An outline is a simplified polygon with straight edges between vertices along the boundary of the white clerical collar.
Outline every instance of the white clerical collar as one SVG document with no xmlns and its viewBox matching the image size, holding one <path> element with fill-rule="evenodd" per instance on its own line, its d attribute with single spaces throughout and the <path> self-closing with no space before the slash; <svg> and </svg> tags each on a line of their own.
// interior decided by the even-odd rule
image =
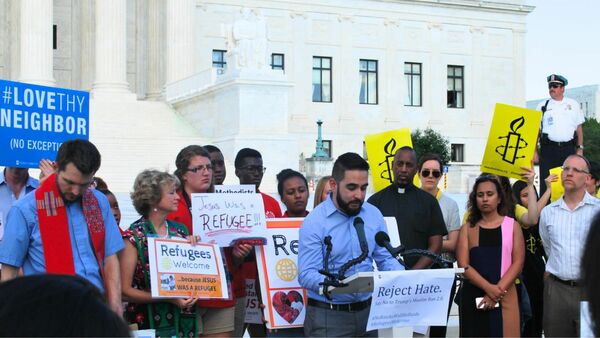
<svg viewBox="0 0 600 338">
<path fill-rule="evenodd" d="M 404 194 L 406 190 L 406 188 L 400 188 L 399 186 L 398 191 L 399 194 Z"/>
</svg>

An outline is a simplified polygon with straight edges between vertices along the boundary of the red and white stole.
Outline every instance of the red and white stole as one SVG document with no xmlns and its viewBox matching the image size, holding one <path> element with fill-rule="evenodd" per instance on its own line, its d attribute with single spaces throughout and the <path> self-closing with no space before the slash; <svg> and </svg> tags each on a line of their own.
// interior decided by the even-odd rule
<svg viewBox="0 0 600 338">
<path fill-rule="evenodd" d="M 56 173 L 47 178 L 35 192 L 35 197 L 40 231 L 45 261 L 46 273 L 75 275 L 74 263 L 66 207 L 58 189 Z M 82 195 L 82 208 L 92 243 L 95 256 L 99 266 L 101 275 L 103 276 L 103 266 L 105 250 L 105 228 L 101 210 L 98 201 L 91 189 L 87 189 Z"/>
</svg>

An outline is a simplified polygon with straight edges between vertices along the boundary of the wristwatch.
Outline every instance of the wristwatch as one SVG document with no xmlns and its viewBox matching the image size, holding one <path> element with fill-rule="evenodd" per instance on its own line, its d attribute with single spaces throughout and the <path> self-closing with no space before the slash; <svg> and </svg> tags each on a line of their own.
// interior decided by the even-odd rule
<svg viewBox="0 0 600 338">
<path fill-rule="evenodd" d="M 583 150 L 584 149 L 584 145 L 582 144 L 580 144 L 576 146 L 577 148 Z"/>
</svg>

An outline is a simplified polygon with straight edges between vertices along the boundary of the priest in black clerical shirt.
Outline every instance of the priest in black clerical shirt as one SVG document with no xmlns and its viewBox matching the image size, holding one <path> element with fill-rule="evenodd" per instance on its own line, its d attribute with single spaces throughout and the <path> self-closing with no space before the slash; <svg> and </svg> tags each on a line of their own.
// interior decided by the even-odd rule
<svg viewBox="0 0 600 338">
<path fill-rule="evenodd" d="M 417 171 L 417 159 L 416 152 L 410 147 L 401 147 L 395 154 L 393 163 L 394 183 L 370 197 L 368 201 L 379 209 L 384 216 L 392 216 L 396 218 L 401 244 L 408 249 L 425 249 L 437 254 L 441 254 L 443 238 L 447 233 L 441 210 L 435 197 L 417 187 L 413 183 L 413 179 Z M 422 269 L 429 268 L 432 263 L 432 259 L 425 257 L 405 257 L 406 269 Z"/>
</svg>

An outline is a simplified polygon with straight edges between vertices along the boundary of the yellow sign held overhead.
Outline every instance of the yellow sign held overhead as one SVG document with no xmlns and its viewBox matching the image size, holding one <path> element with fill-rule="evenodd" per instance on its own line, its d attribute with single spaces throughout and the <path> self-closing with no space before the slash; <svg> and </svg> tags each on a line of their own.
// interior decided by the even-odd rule
<svg viewBox="0 0 600 338">
<path fill-rule="evenodd" d="M 397 150 L 405 146 L 412 147 L 412 142 L 410 130 L 406 128 L 401 129 L 393 130 L 375 134 L 370 134 L 365 136 L 365 143 L 371 174 L 373 179 L 374 189 L 377 192 L 388 186 L 395 181 L 392 168 L 394 156 Z M 415 174 L 415 180 L 418 180 Z"/>
<path fill-rule="evenodd" d="M 551 194 L 550 198 L 551 202 L 553 202 L 559 199 L 564 193 L 564 188 L 562 184 L 562 167 L 556 167 L 549 170 L 549 175 L 556 174 L 559 178 L 554 182 L 551 183 Z"/>
<path fill-rule="evenodd" d="M 486 147 L 481 166 L 481 171 L 522 180 L 521 174 L 523 171 L 521 167 L 530 167 L 537 142 L 541 119 L 541 112 L 534 110 L 513 106 L 497 103 L 495 109 Z"/>
</svg>

